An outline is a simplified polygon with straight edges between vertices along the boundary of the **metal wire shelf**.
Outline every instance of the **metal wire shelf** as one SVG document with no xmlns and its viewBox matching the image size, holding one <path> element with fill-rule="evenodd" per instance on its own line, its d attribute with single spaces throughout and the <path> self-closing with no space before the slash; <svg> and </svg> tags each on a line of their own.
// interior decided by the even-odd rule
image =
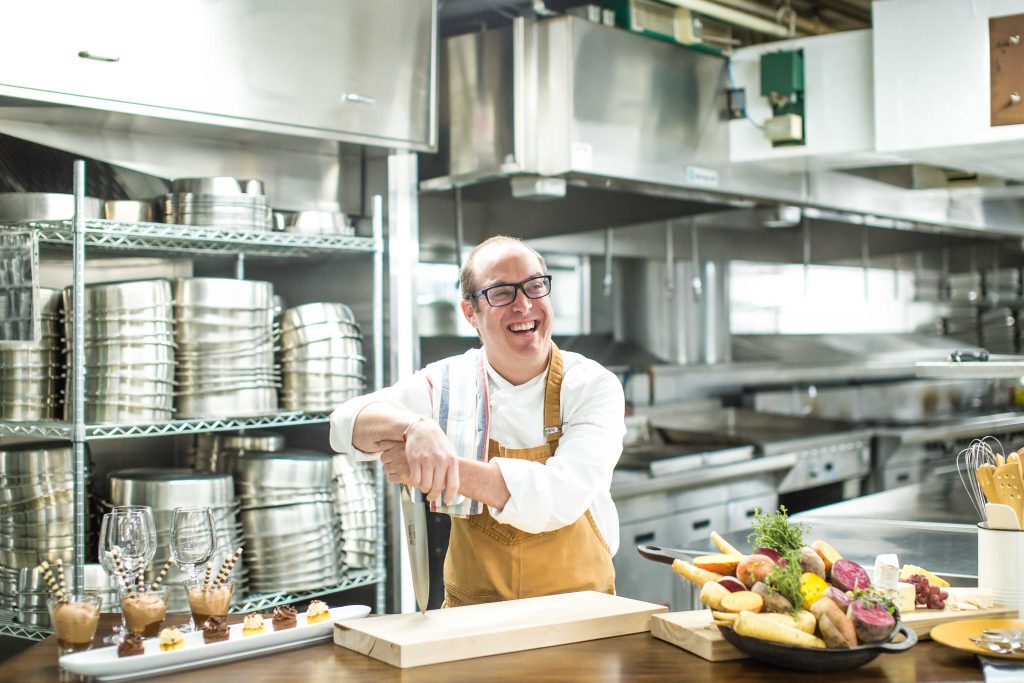
<svg viewBox="0 0 1024 683">
<path fill-rule="evenodd" d="M 15 614 L 13 610 L 0 609 L 0 636 L 5 636 L 37 641 L 44 639 L 53 633 L 53 629 L 26 625 L 15 621 Z"/>
<path fill-rule="evenodd" d="M 310 235 L 280 232 L 259 232 L 220 228 L 158 223 L 135 223 L 98 219 L 86 219 L 85 224 L 85 243 L 90 246 L 117 249 L 167 251 L 197 254 L 208 253 L 235 255 L 241 252 L 256 255 L 282 257 L 304 257 L 320 255 L 334 255 L 351 252 L 360 253 L 374 252 L 377 247 L 377 239 L 370 237 L 339 235 Z M 72 220 L 55 221 L 33 221 L 4 225 L 8 229 L 31 229 L 36 231 L 41 242 L 72 246 L 74 231 Z"/>
<path fill-rule="evenodd" d="M 339 584 L 311 591 L 270 593 L 266 594 L 250 595 L 245 602 L 232 606 L 230 613 L 245 613 L 264 610 L 278 605 L 299 602 L 310 599 L 379 583 L 384 579 L 383 573 L 378 571 L 362 570 L 349 573 L 348 578 Z M 52 628 L 37 627 L 18 623 L 15 619 L 15 611 L 0 609 L 0 636 L 5 636 L 37 641 L 45 638 L 53 633 Z"/>
<path fill-rule="evenodd" d="M 186 419 L 155 423 L 123 424 L 93 424 L 84 426 L 86 440 L 116 437 L 120 438 L 156 436 L 232 430 L 323 423 L 329 420 L 329 412 L 304 413 L 300 412 L 284 412 L 260 416 L 232 418 L 206 418 Z M 21 436 L 63 439 L 71 439 L 73 426 L 66 422 L 0 422 L 0 436 Z"/>
<path fill-rule="evenodd" d="M 296 592 L 281 592 L 247 596 L 247 600 L 240 604 L 232 606 L 230 613 L 245 613 L 262 610 L 282 604 L 297 602 L 378 583 L 384 579 L 383 572 L 368 570 L 350 572 L 345 580 L 339 584 L 312 591 Z"/>
</svg>

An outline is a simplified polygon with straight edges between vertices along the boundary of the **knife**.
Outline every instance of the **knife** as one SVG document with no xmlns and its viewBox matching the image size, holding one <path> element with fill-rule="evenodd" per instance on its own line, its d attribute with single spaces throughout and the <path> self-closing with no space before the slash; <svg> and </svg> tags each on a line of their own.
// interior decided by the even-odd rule
<svg viewBox="0 0 1024 683">
<path fill-rule="evenodd" d="M 414 590 L 417 604 L 422 614 L 426 612 L 428 603 L 430 578 L 429 573 L 426 518 L 424 505 L 416 500 L 408 485 L 401 485 L 401 503 Z"/>
</svg>

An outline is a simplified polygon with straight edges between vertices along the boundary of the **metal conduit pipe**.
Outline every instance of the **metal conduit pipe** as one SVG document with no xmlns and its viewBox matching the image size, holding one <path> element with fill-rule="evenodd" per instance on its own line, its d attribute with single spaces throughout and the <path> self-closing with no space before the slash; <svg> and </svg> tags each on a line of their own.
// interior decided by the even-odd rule
<svg viewBox="0 0 1024 683">
<path fill-rule="evenodd" d="M 750 0 L 715 0 L 716 3 L 752 14 L 772 19 L 776 18 L 776 12 L 768 7 L 758 4 Z M 801 32 L 812 35 L 819 35 L 836 32 L 835 28 L 821 21 L 804 18 L 797 15 L 795 22 L 797 29 Z"/>
<path fill-rule="evenodd" d="M 684 8 L 719 20 L 728 23 L 744 27 L 757 32 L 782 38 L 792 37 L 788 28 L 769 20 L 714 3 L 707 0 L 664 0 L 669 4 Z"/>
</svg>

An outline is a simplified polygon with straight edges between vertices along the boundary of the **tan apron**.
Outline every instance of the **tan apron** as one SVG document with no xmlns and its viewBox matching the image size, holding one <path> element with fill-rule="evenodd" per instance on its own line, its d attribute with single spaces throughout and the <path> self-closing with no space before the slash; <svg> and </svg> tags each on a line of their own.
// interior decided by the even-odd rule
<svg viewBox="0 0 1024 683">
<path fill-rule="evenodd" d="M 445 607 L 482 603 L 584 590 L 591 590 L 614 594 L 614 571 L 609 547 L 601 535 L 589 510 L 575 522 L 557 530 L 534 534 L 497 522 L 484 505 L 483 512 L 468 518 L 452 518 L 450 542 L 444 565 Z M 493 440 L 489 441 L 488 457 L 516 458 L 544 463 L 555 454 L 561 431 L 560 389 L 563 372 L 562 355 L 553 344 L 544 401 L 545 444 L 533 448 L 513 449 L 506 448 Z"/>
</svg>

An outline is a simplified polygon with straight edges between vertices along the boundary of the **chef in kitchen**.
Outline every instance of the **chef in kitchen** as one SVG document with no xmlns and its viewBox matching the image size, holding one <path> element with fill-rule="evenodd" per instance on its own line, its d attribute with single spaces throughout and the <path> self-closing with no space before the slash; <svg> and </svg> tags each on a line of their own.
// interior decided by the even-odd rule
<svg viewBox="0 0 1024 683">
<path fill-rule="evenodd" d="M 445 607 L 587 590 L 614 593 L 613 555 L 619 544 L 618 519 L 609 489 L 624 437 L 624 394 L 616 377 L 597 363 L 578 354 L 559 350 L 550 337 L 554 315 L 549 296 L 553 284 L 542 256 L 516 238 L 502 236 L 490 238 L 472 250 L 461 269 L 462 312 L 478 333 L 482 347 L 437 362 L 381 391 L 349 400 L 332 413 L 330 443 L 336 451 L 363 459 L 379 457 L 389 481 L 422 489 L 433 510 L 452 516 L 451 536 L 444 567 Z"/>
</svg>

